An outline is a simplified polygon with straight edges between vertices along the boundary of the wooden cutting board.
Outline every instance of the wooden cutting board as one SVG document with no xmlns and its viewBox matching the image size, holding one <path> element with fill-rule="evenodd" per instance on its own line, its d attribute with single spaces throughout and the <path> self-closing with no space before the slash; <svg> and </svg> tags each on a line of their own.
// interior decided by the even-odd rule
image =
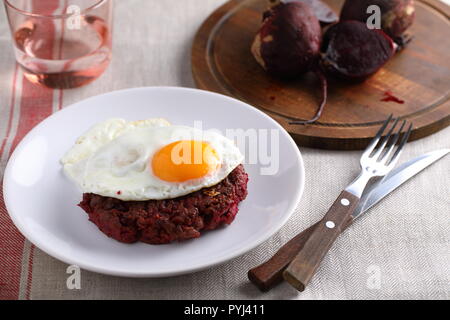
<svg viewBox="0 0 450 320">
<path fill-rule="evenodd" d="M 290 125 L 288 121 L 310 119 L 314 115 L 321 100 L 320 84 L 314 74 L 308 74 L 295 81 L 285 82 L 269 77 L 256 62 L 250 51 L 251 44 L 260 26 L 262 13 L 267 7 L 267 0 L 231 0 L 214 12 L 203 24 L 195 37 L 192 53 L 192 69 L 195 82 L 199 88 L 229 95 L 246 102 L 264 111 L 276 120 L 292 135 L 299 145 L 327 149 L 363 149 L 375 132 L 390 113 L 413 122 L 414 128 L 411 139 L 419 139 L 447 127 L 450 123 L 450 8 L 437 0 L 416 0 L 417 19 L 411 30 L 414 36 L 413 42 L 405 49 L 386 64 L 384 68 L 363 83 L 353 84 L 331 80 L 329 86 L 329 96 L 328 103 L 321 119 L 315 124 L 304 126 Z M 405 103 L 381 102 L 386 91 L 390 91 L 398 98 Z M 344 0 L 325 0 L 336 12 L 340 11 Z"/>
</svg>

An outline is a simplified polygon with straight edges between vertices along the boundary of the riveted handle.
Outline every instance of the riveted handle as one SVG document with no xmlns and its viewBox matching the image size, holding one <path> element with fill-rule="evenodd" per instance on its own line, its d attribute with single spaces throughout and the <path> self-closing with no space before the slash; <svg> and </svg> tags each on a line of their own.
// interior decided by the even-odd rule
<svg viewBox="0 0 450 320">
<path fill-rule="evenodd" d="M 329 250 L 336 239 L 344 229 L 350 217 L 359 202 L 359 198 L 344 190 L 331 207 L 323 219 L 319 222 L 310 235 L 304 246 L 283 273 L 284 279 L 299 291 L 303 291 L 315 273 L 325 255 Z"/>
<path fill-rule="evenodd" d="M 260 290 L 264 292 L 268 291 L 277 285 L 283 282 L 283 272 L 303 248 L 313 231 L 319 223 L 316 223 L 298 234 L 284 245 L 269 259 L 263 263 L 253 268 L 248 271 L 248 277 L 251 282 L 257 286 Z M 350 217 L 344 227 L 346 230 L 352 223 L 354 218 Z"/>
<path fill-rule="evenodd" d="M 262 291 L 267 291 L 283 281 L 283 272 L 303 247 L 315 228 L 319 224 L 316 223 L 293 238 L 282 247 L 268 260 L 262 264 L 248 271 L 248 278 L 253 283 Z"/>
</svg>

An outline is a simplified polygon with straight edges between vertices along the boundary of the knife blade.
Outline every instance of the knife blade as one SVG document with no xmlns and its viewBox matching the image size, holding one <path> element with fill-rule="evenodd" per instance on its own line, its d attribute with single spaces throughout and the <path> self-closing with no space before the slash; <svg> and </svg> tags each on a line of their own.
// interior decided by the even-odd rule
<svg viewBox="0 0 450 320">
<path fill-rule="evenodd" d="M 449 153 L 450 149 L 442 149 L 424 154 L 404 163 L 395 169 L 385 177 L 378 182 L 367 187 L 361 200 L 359 205 L 353 214 L 353 219 L 355 219 L 375 205 L 389 194 L 411 178 L 423 170 Z"/>
<path fill-rule="evenodd" d="M 450 152 L 450 149 L 442 149 L 422 155 L 404 163 L 395 169 L 381 181 L 371 185 L 365 190 L 362 203 L 345 227 L 350 226 L 354 220 L 360 216 L 405 182 L 429 166 L 445 156 Z M 317 224 L 315 224 L 304 230 L 280 248 L 271 258 L 260 265 L 255 267 L 248 271 L 248 278 L 253 283 L 262 291 L 267 291 L 283 281 L 282 273 L 302 248 Z"/>
</svg>

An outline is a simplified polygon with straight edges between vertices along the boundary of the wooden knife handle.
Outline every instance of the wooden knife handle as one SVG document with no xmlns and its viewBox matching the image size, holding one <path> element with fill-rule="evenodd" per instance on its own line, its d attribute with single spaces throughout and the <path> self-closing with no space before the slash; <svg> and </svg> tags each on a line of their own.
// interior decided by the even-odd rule
<svg viewBox="0 0 450 320">
<path fill-rule="evenodd" d="M 344 190 L 323 218 L 312 231 L 302 250 L 301 250 L 283 273 L 284 279 L 299 291 L 303 291 L 315 273 L 325 255 L 329 250 L 336 239 L 344 229 L 347 222 L 351 214 L 355 209 L 359 201 L 358 197 Z"/>
<path fill-rule="evenodd" d="M 293 238 L 282 247 L 268 260 L 262 264 L 248 271 L 248 278 L 253 283 L 262 291 L 267 291 L 283 281 L 283 272 L 303 247 L 306 242 L 318 223 L 316 223 L 300 233 Z"/>
<path fill-rule="evenodd" d="M 266 292 L 283 282 L 283 272 L 288 266 L 304 246 L 312 232 L 319 222 L 302 231 L 280 248 L 270 259 L 248 271 L 248 277 L 250 281 L 258 287 L 261 291 Z M 344 227 L 344 229 L 348 228 L 354 220 L 350 217 Z"/>
</svg>

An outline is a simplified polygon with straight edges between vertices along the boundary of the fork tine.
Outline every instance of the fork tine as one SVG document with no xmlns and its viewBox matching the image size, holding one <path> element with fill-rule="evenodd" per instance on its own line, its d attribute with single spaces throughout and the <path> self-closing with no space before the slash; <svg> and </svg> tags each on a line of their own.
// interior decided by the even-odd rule
<svg viewBox="0 0 450 320">
<path fill-rule="evenodd" d="M 388 151 L 383 155 L 379 161 L 381 162 L 388 159 L 390 154 L 391 154 L 395 147 L 406 124 L 406 120 L 404 120 L 401 125 L 397 132 L 386 147 L 386 148 Z"/>
<path fill-rule="evenodd" d="M 383 124 L 375 136 L 369 144 L 363 153 L 363 156 L 367 156 L 370 155 L 378 143 L 384 131 L 392 119 L 393 118 L 393 114 L 391 114 L 388 118 Z"/>
<path fill-rule="evenodd" d="M 406 132 L 405 132 L 397 149 L 392 158 L 387 165 L 392 166 L 397 162 L 401 153 L 403 149 L 403 148 L 408 141 L 412 130 L 412 123 L 411 123 L 408 128 Z"/>
<path fill-rule="evenodd" d="M 381 158 L 381 155 L 390 139 L 394 130 L 397 125 L 399 121 L 399 118 L 396 118 L 394 123 L 389 130 L 382 140 L 379 147 L 376 152 L 373 156 L 373 159 L 378 160 Z"/>
</svg>

